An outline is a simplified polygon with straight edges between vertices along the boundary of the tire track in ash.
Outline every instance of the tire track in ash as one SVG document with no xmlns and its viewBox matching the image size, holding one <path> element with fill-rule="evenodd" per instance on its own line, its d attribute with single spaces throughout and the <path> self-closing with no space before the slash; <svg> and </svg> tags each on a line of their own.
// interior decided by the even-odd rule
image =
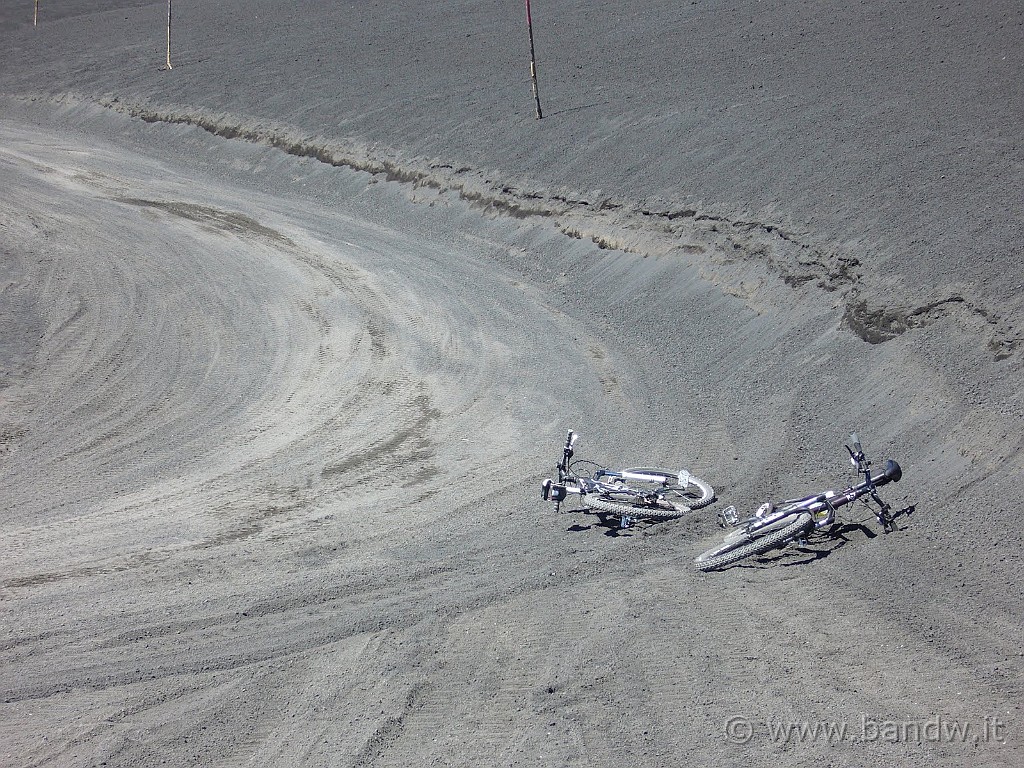
<svg viewBox="0 0 1024 768">
<path fill-rule="evenodd" d="M 198 204 L 119 196 L 112 207 L 106 199 L 85 195 L 83 206 L 100 205 L 115 231 L 101 246 L 115 248 L 127 231 L 137 243 L 150 240 L 179 219 L 228 237 L 216 240 L 228 253 L 218 253 L 211 242 L 186 231 L 184 247 L 158 253 L 104 252 L 84 261 L 62 253 L 54 257 L 46 282 L 55 297 L 44 294 L 40 303 L 53 302 L 50 314 L 65 315 L 41 350 L 41 383 L 58 385 L 34 399 L 35 435 L 4 469 L 23 478 L 20 486 L 27 494 L 42 482 L 23 482 L 30 468 L 49 474 L 71 464 L 81 485 L 65 500 L 48 495 L 35 500 L 52 520 L 54 507 L 68 508 L 82 532 L 104 529 L 110 518 L 142 513 L 153 504 L 202 506 L 236 515 L 248 497 L 265 498 L 257 516 L 280 511 L 279 497 L 304 499 L 317 475 L 333 475 L 318 466 L 326 444 L 350 449 L 361 444 L 352 413 L 368 425 L 380 424 L 382 408 L 397 429 L 381 442 L 396 450 L 411 435 L 402 429 L 402 411 L 411 409 L 414 428 L 435 415 L 422 385 L 384 361 L 393 355 L 388 302 L 355 267 L 338 263 L 326 266 L 322 255 L 301 252 L 285 237 L 241 215 Z M 315 450 L 303 473 L 305 490 L 273 484 L 263 491 L 249 487 L 243 476 L 280 474 L 281 454 Z M 124 475 L 113 509 L 77 511 L 95 504 L 94 489 L 110 490 L 111 476 Z M 89 174 L 49 169 L 45 177 L 78 194 Z M 35 542 L 62 535 L 59 525 L 49 522 L 22 532 Z M 38 449 L 60 429 L 65 452 Z M 124 564 L 106 562 L 83 569 L 84 573 L 117 569 Z M 190 452 L 199 455 L 202 471 L 186 472 Z M 222 530 L 200 540 L 200 545 L 232 538 Z M 126 491 L 139 480 L 154 487 L 141 494 Z M 27 498 L 12 499 L 22 516 L 31 510 Z M 42 210 L 46 193 L 33 198 L 30 193 L 21 197 Z M 147 561 L 160 557 L 150 549 L 127 560 Z M 237 531 L 242 537 L 255 531 L 248 518 Z M 339 391 L 326 398 L 325 382 L 333 382 Z M 248 334 L 252 308 L 261 319 Z M 198 258 L 202 248 L 214 251 L 214 259 Z M 132 218 L 131 209 L 141 210 L 143 223 Z M 213 454 L 202 443 L 221 443 Z M 14 581 L 13 586 L 31 584 L 30 578 Z M 368 456 L 382 453 L 371 443 Z M 292 302 L 288 288 L 303 301 Z M 307 344 L 303 335 L 320 334 Z M 192 281 L 183 273 L 199 271 Z M 41 574 L 44 581 L 61 574 Z M 150 381 L 160 388 L 147 392 Z"/>
<path fill-rule="evenodd" d="M 253 266 L 240 243 L 231 244 L 215 263 L 194 258 L 202 244 L 176 243 L 159 229 L 141 225 L 133 214 L 105 201 L 72 196 L 64 217 L 66 242 L 41 244 L 37 272 L 26 279 L 48 286 L 38 301 L 53 319 L 54 332 L 43 338 L 36 360 L 36 375 L 22 387 L 30 418 L 27 437 L 2 468 L 16 490 L 7 500 L 20 521 L 47 520 L 24 531 L 36 547 L 49 537 L 62 538 L 64 524 L 73 518 L 84 550 L 96 544 L 113 517 L 122 525 L 151 505 L 195 504 L 203 482 L 193 474 L 199 462 L 214 466 L 200 474 L 220 476 L 236 468 L 223 450 L 243 431 L 249 407 L 273 397 L 272 383 L 279 372 L 304 367 L 302 352 L 273 338 L 291 323 L 296 335 L 304 331 L 298 314 L 269 295 L 261 296 L 274 320 L 248 334 L 249 321 L 237 314 L 238 298 L 225 289 Z M 111 221 L 110 234 L 94 238 L 86 224 L 92 205 Z M 164 519 L 150 516 L 147 524 L 159 546 Z M 45 207 L 46 196 L 24 190 L 21 199 Z M 91 254 L 76 247 L 80 242 L 97 243 Z M 259 277 L 280 283 L 278 269 Z"/>
<path fill-rule="evenodd" d="M 637 717 L 637 725 L 656 731 L 669 756 L 695 746 L 726 761 L 736 748 L 725 728 L 730 721 L 741 720 L 752 725 L 752 743 L 772 747 L 771 726 L 824 722 L 846 724 L 850 746 L 861 734 L 864 717 L 893 722 L 923 722 L 941 713 L 949 720 L 978 723 L 978 712 L 1009 712 L 1014 706 L 1013 696 L 980 683 L 970 662 L 913 634 L 848 588 L 840 587 L 814 568 L 789 570 L 784 565 L 796 557 L 793 553 L 773 555 L 770 565 L 756 562 L 721 573 L 693 576 L 688 559 L 653 558 L 648 572 L 631 585 L 629 599 L 635 616 L 643 620 L 619 665 L 622 679 L 638 682 L 645 696 L 626 716 Z M 923 748 L 934 758 L 963 759 L 963 745 L 911 742 L 888 746 L 898 755 Z M 838 743 L 822 737 L 792 743 L 811 759 L 833 759 Z M 1001 743 L 971 743 L 997 765 L 1010 758 Z M 778 755 L 768 749 L 746 757 L 753 765 L 776 765 Z M 802 694 L 793 696 L 794 681 Z"/>
<path fill-rule="evenodd" d="M 43 331 L 28 370 L 2 394 L 26 432 L 1 459 L 4 563 L 0 597 L 10 609 L 0 621 L 0 691 L 13 742 L 38 759 L 64 760 L 81 750 L 146 762 L 184 736 L 202 746 L 206 726 L 232 722 L 240 736 L 211 745 L 205 756 L 244 753 L 296 702 L 295 687 L 335 698 L 318 717 L 336 725 L 341 707 L 362 706 L 375 694 L 357 682 L 376 673 L 381 658 L 403 664 L 411 651 L 369 650 L 357 665 L 350 654 L 389 627 L 426 653 L 450 609 L 494 601 L 508 586 L 487 567 L 503 502 L 485 499 L 518 470 L 525 433 L 538 424 L 554 438 L 563 427 L 549 417 L 602 394 L 604 386 L 592 367 L 587 334 L 488 266 L 322 210 L 280 201 L 254 203 L 222 188 L 198 185 L 146 160 L 96 148 L 70 151 L 37 137 L 10 134 L 0 157 L 14 194 L 0 202 L 5 242 L 24 254 L 15 279 L 31 287 Z M 436 526 L 459 526 L 471 512 L 473 547 L 436 565 Z M 385 720 L 360 729 L 350 751 L 370 763 L 396 732 Z M 407 718 L 430 699 L 430 688 L 402 686 L 387 717 Z M 545 353 L 578 371 L 570 384 L 552 386 L 549 370 L 536 364 L 536 339 L 545 339 Z M 50 746 L 36 744 L 29 730 L 53 734 Z M 323 679 L 343 676 L 333 695 Z"/>
</svg>

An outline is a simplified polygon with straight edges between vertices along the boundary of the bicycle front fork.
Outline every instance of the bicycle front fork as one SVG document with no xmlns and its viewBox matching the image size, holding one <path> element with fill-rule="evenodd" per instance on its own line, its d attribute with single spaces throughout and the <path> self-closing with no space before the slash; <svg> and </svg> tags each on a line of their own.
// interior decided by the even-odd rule
<svg viewBox="0 0 1024 768">
<path fill-rule="evenodd" d="M 554 484 L 551 479 L 545 479 L 542 484 L 542 499 L 545 501 L 553 501 L 557 503 L 563 502 L 566 497 L 567 493 L 566 486 L 561 484 Z"/>
<path fill-rule="evenodd" d="M 872 500 L 877 504 L 879 508 L 875 515 L 878 522 L 883 528 L 883 533 L 889 533 L 896 530 L 896 526 L 894 521 L 890 514 L 891 510 L 891 505 L 882 501 L 880 497 L 873 491 L 871 495 Z"/>
</svg>

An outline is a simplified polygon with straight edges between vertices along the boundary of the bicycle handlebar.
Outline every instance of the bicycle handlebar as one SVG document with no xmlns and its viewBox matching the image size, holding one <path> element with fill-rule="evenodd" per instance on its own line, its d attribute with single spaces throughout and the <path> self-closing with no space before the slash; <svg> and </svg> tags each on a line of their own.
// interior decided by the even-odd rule
<svg viewBox="0 0 1024 768">
<path fill-rule="evenodd" d="M 780 504 L 779 508 L 789 513 L 801 509 L 814 513 L 827 509 L 834 510 L 851 503 L 865 495 L 874 493 L 875 489 L 891 482 L 899 482 L 902 476 L 902 469 L 896 461 L 888 460 L 882 471 L 840 492 L 830 491 L 820 494 L 790 501 Z"/>
<path fill-rule="evenodd" d="M 902 470 L 899 464 L 894 460 L 887 460 L 886 466 L 882 473 L 885 477 L 887 482 L 899 482 L 902 477 Z M 880 480 L 877 484 L 882 484 Z"/>
<path fill-rule="evenodd" d="M 858 489 L 869 487 L 878 487 L 883 486 L 891 482 L 899 482 L 902 477 L 902 470 L 899 464 L 894 460 L 889 459 L 886 463 L 885 468 L 879 473 L 871 477 L 870 482 L 864 481 L 853 488 Z"/>
</svg>

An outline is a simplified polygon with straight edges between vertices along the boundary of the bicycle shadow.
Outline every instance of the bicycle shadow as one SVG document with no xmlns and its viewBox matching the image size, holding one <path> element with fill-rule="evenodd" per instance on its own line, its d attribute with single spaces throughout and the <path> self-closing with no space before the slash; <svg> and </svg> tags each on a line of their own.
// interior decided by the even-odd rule
<svg viewBox="0 0 1024 768">
<path fill-rule="evenodd" d="M 573 532 L 583 532 L 603 529 L 603 535 L 613 537 L 620 537 L 629 536 L 647 529 L 657 521 L 643 520 L 633 520 L 628 527 L 622 527 L 620 517 L 602 511 L 584 508 L 581 511 L 585 515 L 597 518 L 595 522 L 588 525 L 577 523 L 570 526 L 566 531 Z"/>
<path fill-rule="evenodd" d="M 610 103 L 608 100 L 597 102 L 566 107 L 554 111 L 546 112 L 545 113 L 548 117 L 552 117 L 565 114 L 592 109 L 604 106 Z"/>
</svg>

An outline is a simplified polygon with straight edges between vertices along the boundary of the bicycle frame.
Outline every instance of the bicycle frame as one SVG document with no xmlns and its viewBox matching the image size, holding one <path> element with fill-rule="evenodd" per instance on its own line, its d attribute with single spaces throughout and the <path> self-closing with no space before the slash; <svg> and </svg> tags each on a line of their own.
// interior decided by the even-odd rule
<svg viewBox="0 0 1024 768">
<path fill-rule="evenodd" d="M 902 470 L 897 462 L 888 460 L 883 471 L 873 476 L 871 470 L 872 463 L 866 458 L 857 434 L 853 432 L 850 445 L 846 446 L 851 462 L 863 476 L 862 481 L 841 491 L 829 490 L 822 493 L 781 502 L 772 510 L 764 514 L 756 514 L 741 523 L 735 513 L 735 507 L 730 507 L 718 515 L 724 527 L 737 527 L 725 538 L 752 537 L 785 527 L 799 514 L 809 513 L 813 522 L 813 530 L 820 530 L 834 525 L 837 510 L 865 496 L 869 497 L 877 505 L 874 515 L 886 534 L 895 529 L 890 505 L 883 501 L 878 494 L 877 489 L 891 482 L 898 482 L 902 476 Z"/>
</svg>

